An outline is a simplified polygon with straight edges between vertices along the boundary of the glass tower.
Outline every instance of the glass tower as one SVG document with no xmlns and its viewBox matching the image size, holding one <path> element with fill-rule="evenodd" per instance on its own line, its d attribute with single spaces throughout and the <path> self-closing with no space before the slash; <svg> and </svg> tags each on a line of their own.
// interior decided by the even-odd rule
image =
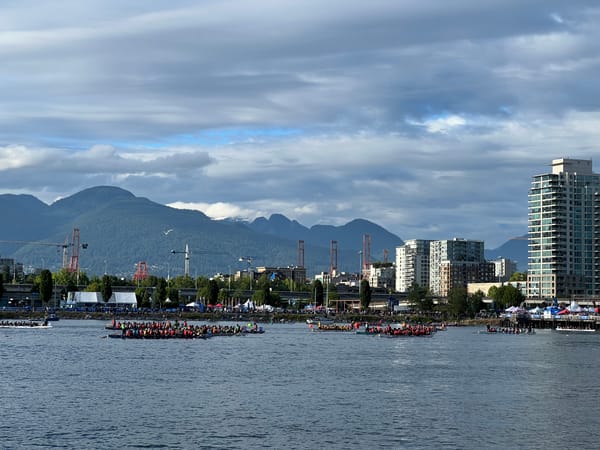
<svg viewBox="0 0 600 450">
<path fill-rule="evenodd" d="M 595 263 L 595 256 L 600 256 L 600 247 L 597 242 L 600 237 L 600 174 L 593 173 L 591 160 L 557 159 L 552 161 L 552 173 L 534 176 L 528 198 L 528 298 L 541 301 L 551 301 L 558 299 L 565 301 L 590 299 L 598 295 L 600 288 L 600 268 Z"/>
</svg>

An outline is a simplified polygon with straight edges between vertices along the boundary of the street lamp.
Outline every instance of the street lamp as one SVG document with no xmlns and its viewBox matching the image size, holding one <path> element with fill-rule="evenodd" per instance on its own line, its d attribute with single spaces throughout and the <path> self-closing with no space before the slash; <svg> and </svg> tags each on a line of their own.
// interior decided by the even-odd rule
<svg viewBox="0 0 600 450">
<path fill-rule="evenodd" d="M 358 289 L 359 303 L 361 299 L 361 291 L 362 271 L 362 264 L 363 266 L 362 258 L 363 254 L 362 250 L 360 251 L 358 251 L 359 257 L 359 265 L 358 284 Z"/>
<path fill-rule="evenodd" d="M 250 280 L 250 291 L 252 291 L 252 281 L 253 275 L 251 272 L 251 268 L 252 258 L 250 257 L 239 257 L 238 261 L 241 262 L 246 262 L 248 265 L 248 273 Z"/>
<path fill-rule="evenodd" d="M 184 275 L 189 278 L 189 264 L 190 256 L 189 247 L 187 243 L 185 246 L 185 251 L 181 251 L 171 250 L 172 255 L 173 254 L 184 254 Z"/>
</svg>

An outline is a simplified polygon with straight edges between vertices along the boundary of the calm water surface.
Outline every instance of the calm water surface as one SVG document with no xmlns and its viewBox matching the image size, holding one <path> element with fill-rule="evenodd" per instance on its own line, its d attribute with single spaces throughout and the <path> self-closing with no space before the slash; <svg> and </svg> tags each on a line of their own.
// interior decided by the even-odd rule
<svg viewBox="0 0 600 450">
<path fill-rule="evenodd" d="M 549 449 L 600 448 L 600 335 L 565 335 L 543 330 L 532 336 L 478 334 L 475 328 L 452 328 L 431 338 L 381 338 L 342 333 L 311 333 L 305 324 L 267 324 L 265 335 L 214 338 L 205 341 L 105 339 L 104 321 L 56 321 L 52 330 L 24 330 L 0 329 L 0 383 L 1 389 L 0 448 L 25 448 L 122 449 L 133 448 L 206 449 L 235 448 L 358 448 L 431 448 L 468 449 L 501 448 Z"/>
</svg>

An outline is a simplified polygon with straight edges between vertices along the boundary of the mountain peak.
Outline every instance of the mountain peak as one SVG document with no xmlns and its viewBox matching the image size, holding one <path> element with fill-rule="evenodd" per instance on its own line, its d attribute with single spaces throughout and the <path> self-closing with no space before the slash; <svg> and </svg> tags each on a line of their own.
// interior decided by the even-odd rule
<svg viewBox="0 0 600 450">
<path fill-rule="evenodd" d="M 94 207 L 104 206 L 106 204 L 124 200 L 129 200 L 135 198 L 132 193 L 121 188 L 109 186 L 99 186 L 86 189 L 79 192 L 68 197 L 58 200 L 51 205 L 54 209 L 58 208 L 76 211 L 82 211 Z"/>
</svg>

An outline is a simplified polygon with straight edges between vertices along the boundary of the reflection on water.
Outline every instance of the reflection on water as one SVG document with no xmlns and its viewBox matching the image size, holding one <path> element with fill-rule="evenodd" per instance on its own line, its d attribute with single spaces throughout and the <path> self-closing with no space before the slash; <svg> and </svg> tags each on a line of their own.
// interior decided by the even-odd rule
<svg viewBox="0 0 600 450">
<path fill-rule="evenodd" d="M 431 338 L 384 339 L 347 333 L 310 333 L 305 324 L 265 324 L 265 335 L 215 338 L 204 341 L 106 339 L 102 321 L 57 321 L 51 330 L 0 330 L 2 409 L 0 440 L 3 448 L 263 448 L 536 448 L 595 447 L 600 415 L 596 377 L 600 367 L 599 349 L 600 335 L 565 335 L 543 330 L 535 335 L 483 335 L 470 328 L 452 328 Z M 568 442 L 555 437 L 561 422 L 570 425 Z"/>
</svg>

